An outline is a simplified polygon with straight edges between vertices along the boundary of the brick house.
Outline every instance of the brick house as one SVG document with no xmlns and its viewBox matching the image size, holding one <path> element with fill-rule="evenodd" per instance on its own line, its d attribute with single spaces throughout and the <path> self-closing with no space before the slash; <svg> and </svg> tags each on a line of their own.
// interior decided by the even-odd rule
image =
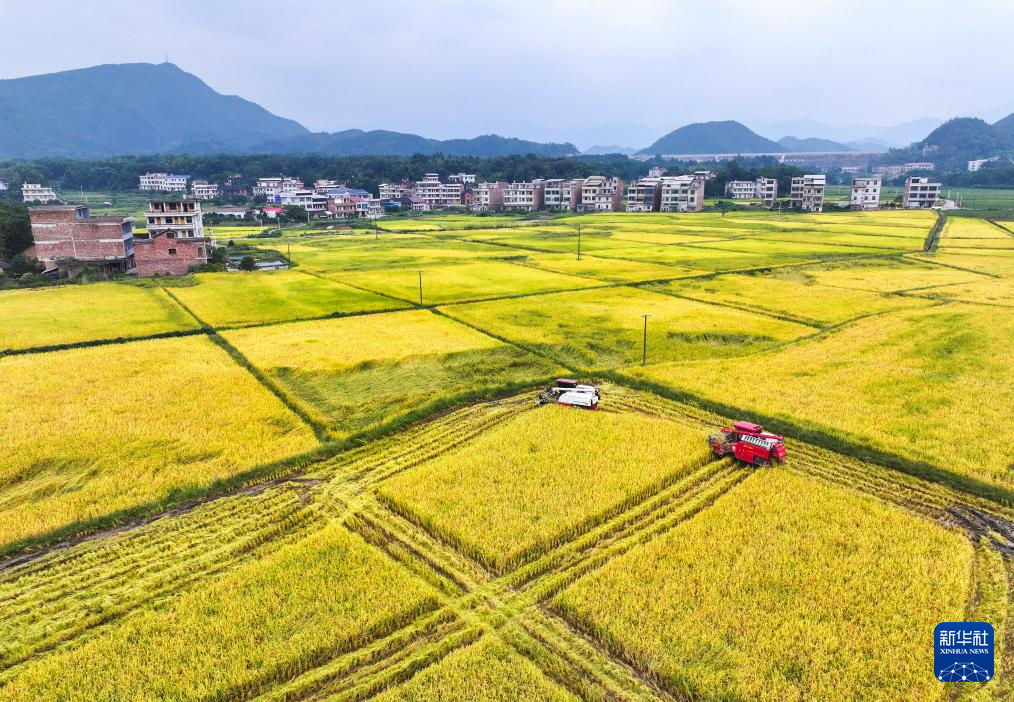
<svg viewBox="0 0 1014 702">
<path fill-rule="evenodd" d="M 146 212 L 147 232 L 136 234 L 134 244 L 134 259 L 137 275 L 143 277 L 155 275 L 184 275 L 194 266 L 208 263 L 210 256 L 209 243 L 204 234 L 201 204 L 192 200 L 178 201 L 150 201 Z"/>
<path fill-rule="evenodd" d="M 85 267 L 100 268 L 108 274 L 133 273 L 135 268 L 133 226 L 133 218 L 118 216 L 92 216 L 88 205 L 69 205 L 65 206 L 42 206 L 29 208 L 36 257 L 48 272 L 75 278 Z"/>
</svg>

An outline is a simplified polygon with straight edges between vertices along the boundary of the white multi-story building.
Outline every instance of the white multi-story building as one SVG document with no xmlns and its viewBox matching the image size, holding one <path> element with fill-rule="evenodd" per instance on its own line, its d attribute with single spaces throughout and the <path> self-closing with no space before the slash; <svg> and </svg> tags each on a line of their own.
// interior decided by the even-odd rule
<svg viewBox="0 0 1014 702">
<path fill-rule="evenodd" d="M 304 189 L 304 183 L 298 178 L 287 177 L 283 176 L 258 178 L 252 190 L 254 196 L 262 195 L 266 197 L 269 202 L 280 203 L 280 196 L 284 193 L 289 193 L 299 191 Z"/>
<path fill-rule="evenodd" d="M 726 197 L 733 199 L 752 199 L 756 196 L 757 190 L 757 183 L 754 181 L 744 181 L 734 180 L 726 183 L 725 192 Z"/>
<path fill-rule="evenodd" d="M 700 212 L 703 208 L 704 201 L 705 179 L 694 175 L 683 175 L 662 178 L 659 202 L 659 212 Z"/>
<path fill-rule="evenodd" d="M 29 203 L 38 202 L 45 204 L 58 201 L 58 196 L 52 188 L 38 184 L 23 183 L 22 188 L 23 202 Z"/>
<path fill-rule="evenodd" d="M 665 175 L 668 169 L 658 166 L 654 166 L 649 169 L 647 176 L 649 178 L 659 178 Z"/>
<path fill-rule="evenodd" d="M 584 180 L 582 186 L 580 207 L 581 211 L 608 211 L 617 212 L 622 210 L 623 188 L 623 180 L 617 177 L 607 178 L 603 176 L 590 176 Z"/>
<path fill-rule="evenodd" d="M 503 200 L 503 208 L 509 210 L 532 211 L 544 209 L 544 183 L 540 180 L 529 182 L 511 182 L 502 190 Z"/>
<path fill-rule="evenodd" d="M 282 192 L 277 195 L 278 204 L 283 206 L 288 205 L 293 205 L 301 207 L 309 213 L 311 217 L 323 217 L 327 214 L 328 196 L 308 189 L 301 189 L 301 190 Z"/>
<path fill-rule="evenodd" d="M 584 181 L 583 179 L 549 179 L 544 181 L 545 185 L 544 202 L 546 210 L 557 211 L 575 211 L 580 203 Z"/>
<path fill-rule="evenodd" d="M 626 207 L 626 212 L 659 212 L 663 176 L 650 176 L 633 181 L 627 186 Z"/>
<path fill-rule="evenodd" d="M 191 187 L 192 196 L 196 199 L 201 200 L 211 200 L 221 195 L 221 189 L 217 183 L 210 183 L 206 180 L 202 179 L 197 179 L 192 182 Z"/>
<path fill-rule="evenodd" d="M 447 180 L 452 183 L 472 184 L 476 183 L 476 174 L 456 173 L 458 174 L 452 174 L 448 176 Z"/>
<path fill-rule="evenodd" d="M 402 197 L 414 194 L 414 186 L 408 182 L 395 183 L 397 184 L 384 183 L 380 184 L 378 188 L 380 199 L 389 202 L 400 201 Z"/>
<path fill-rule="evenodd" d="M 880 208 L 880 202 L 882 182 L 882 176 L 871 176 L 869 177 L 854 177 L 852 183 L 850 201 L 850 209 L 857 210 L 874 210 Z"/>
<path fill-rule="evenodd" d="M 790 195 L 790 207 L 797 208 L 807 212 L 822 212 L 826 182 L 826 175 L 809 174 L 792 179 Z"/>
<path fill-rule="evenodd" d="M 874 173 L 889 177 L 896 177 L 909 172 L 917 170 L 934 170 L 935 164 L 931 162 L 911 162 L 903 164 L 885 165 L 875 166 Z"/>
<path fill-rule="evenodd" d="M 147 173 L 139 177 L 139 191 L 168 192 L 187 192 L 187 182 L 190 178 L 190 175 L 181 175 L 166 173 Z"/>
<path fill-rule="evenodd" d="M 444 183 L 440 181 L 438 173 L 426 173 L 423 180 L 415 182 L 415 196 L 430 206 L 430 210 L 437 207 L 459 206 L 463 204 L 464 185 L 460 183 Z"/>
<path fill-rule="evenodd" d="M 201 203 L 190 200 L 180 202 L 158 201 L 149 202 L 145 215 L 147 232 L 150 239 L 162 234 L 171 234 L 171 238 L 194 239 L 204 239 L 202 208 Z"/>
<path fill-rule="evenodd" d="M 319 191 L 324 191 L 330 189 L 338 189 L 347 188 L 347 184 L 339 181 L 326 179 L 319 179 L 314 182 L 314 190 Z"/>
<path fill-rule="evenodd" d="M 985 164 L 999 160 L 999 156 L 990 158 L 971 160 L 967 162 L 967 171 L 972 172 L 976 172 L 982 169 Z"/>
<path fill-rule="evenodd" d="M 0 178 L 0 191 L 5 191 L 9 189 L 9 186 L 6 180 Z"/>
<path fill-rule="evenodd" d="M 473 195 L 472 210 L 478 212 L 485 212 L 498 211 L 503 209 L 504 191 L 509 185 L 504 182 L 484 182 L 478 184 L 473 191 Z"/>
<path fill-rule="evenodd" d="M 939 198 L 941 183 L 931 183 L 928 177 L 909 176 L 905 181 L 902 204 L 905 209 L 919 209 L 932 207 Z"/>
<path fill-rule="evenodd" d="M 778 193 L 778 181 L 774 178 L 767 178 L 761 177 L 756 180 L 756 196 L 761 199 L 764 207 L 770 208 L 774 207 Z"/>
</svg>

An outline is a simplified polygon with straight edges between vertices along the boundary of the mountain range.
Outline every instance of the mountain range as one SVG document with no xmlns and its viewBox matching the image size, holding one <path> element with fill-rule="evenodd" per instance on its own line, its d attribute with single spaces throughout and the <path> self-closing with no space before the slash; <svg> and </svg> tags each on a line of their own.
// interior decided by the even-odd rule
<svg viewBox="0 0 1014 702">
<path fill-rule="evenodd" d="M 415 153 L 490 156 L 532 153 L 545 156 L 570 156 L 579 153 L 573 144 L 548 144 L 489 135 L 466 139 L 437 140 L 400 132 L 349 130 L 333 133 L 313 133 L 294 120 L 280 117 L 245 99 L 219 94 L 198 78 L 169 63 L 155 64 L 109 64 L 107 65 L 0 81 L 0 159 L 54 157 L 93 158 L 125 154 L 182 153 L 274 153 L 305 152 L 341 156 L 381 154 L 407 156 Z"/>
<path fill-rule="evenodd" d="M 467 139 L 440 140 L 395 131 L 350 129 L 336 132 L 312 132 L 299 123 L 274 114 L 244 98 L 219 94 L 197 77 L 167 62 L 160 64 L 113 64 L 0 81 L 0 159 L 57 157 L 94 158 L 128 154 L 303 153 L 338 156 L 435 154 L 488 157 L 531 154 L 550 157 L 568 157 L 580 154 L 572 142 L 544 143 L 490 134 Z M 914 134 L 931 123 L 938 128 L 922 141 L 891 152 L 891 158 L 911 157 L 916 151 L 935 150 L 955 163 L 969 154 L 969 158 L 983 158 L 1008 150 L 1014 135 L 1014 114 L 992 124 L 968 118 L 946 122 L 919 120 L 853 140 L 830 139 L 813 120 L 795 120 L 796 133 L 823 135 L 806 137 L 784 136 L 775 142 L 732 120 L 695 123 L 677 128 L 640 150 L 614 145 L 588 147 L 587 155 L 706 153 L 779 153 L 805 151 L 881 151 L 895 143 L 878 135 Z M 862 134 L 861 127 L 842 128 L 837 133 Z"/>
</svg>

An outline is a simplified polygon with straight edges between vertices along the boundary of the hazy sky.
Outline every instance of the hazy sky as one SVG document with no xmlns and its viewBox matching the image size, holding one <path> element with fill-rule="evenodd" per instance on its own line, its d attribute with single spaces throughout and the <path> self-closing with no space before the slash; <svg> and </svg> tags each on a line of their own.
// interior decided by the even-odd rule
<svg viewBox="0 0 1014 702">
<path fill-rule="evenodd" d="M 172 61 L 221 92 L 243 96 L 317 131 L 352 127 L 409 131 L 439 138 L 494 132 L 533 139 L 644 146 L 662 133 L 690 121 L 737 119 L 771 137 L 808 128 L 792 121 L 812 118 L 831 125 L 891 125 L 923 117 L 979 116 L 994 120 L 1014 110 L 1014 3 L 1009 0 L 693 0 L 607 0 L 465 0 L 322 2 L 175 0 L 61 2 L 0 0 L 0 79 L 107 63 Z"/>
</svg>

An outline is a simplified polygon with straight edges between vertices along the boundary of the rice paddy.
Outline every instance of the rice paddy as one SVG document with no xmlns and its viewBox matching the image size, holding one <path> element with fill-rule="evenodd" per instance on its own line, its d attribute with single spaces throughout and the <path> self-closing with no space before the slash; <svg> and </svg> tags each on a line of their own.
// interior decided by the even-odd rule
<svg viewBox="0 0 1014 702">
<path fill-rule="evenodd" d="M 170 299 L 163 290 L 115 283 L 97 283 L 90 285 L 7 291 L 0 295 L 0 353 L 6 351 L 155 335 L 197 329 L 198 323 Z"/>
<path fill-rule="evenodd" d="M 338 316 L 403 308 L 407 305 L 386 297 L 301 272 L 284 270 L 271 272 L 214 273 L 197 275 L 197 284 L 171 290 L 177 299 L 205 323 L 217 327 L 246 326 L 273 322 L 329 316 Z"/>
<path fill-rule="evenodd" d="M 940 686 L 931 674 L 933 650 L 907 632 L 931 630 L 938 621 L 963 621 L 974 548 L 958 534 L 834 487 L 777 469 L 753 476 L 700 517 L 602 567 L 563 592 L 554 602 L 563 612 L 647 674 L 657 676 L 666 690 L 693 699 L 862 699 L 875 689 L 874 698 L 917 701 L 936 697 Z"/>
<path fill-rule="evenodd" d="M 836 212 L 804 214 L 751 211 L 727 214 L 593 214 L 561 217 L 437 215 L 383 219 L 375 230 L 290 231 L 283 237 L 246 239 L 243 245 L 293 258 L 293 269 L 0 292 L 0 427 L 7 449 L 0 463 L 0 700 L 690 700 L 1005 700 L 1012 694 L 1011 595 L 1014 519 L 1011 453 L 1000 438 L 1014 402 L 1011 303 L 1014 255 L 1001 225 L 949 217 L 935 249 L 924 249 L 937 215 L 927 212 Z M 997 679 L 976 688 L 935 682 L 930 644 L 937 621 L 988 621 L 997 629 Z M 766 469 L 711 455 L 707 434 L 742 418 L 786 434 L 787 463 Z M 595 413 L 535 403 L 535 389 L 564 375 L 601 386 L 603 403 Z M 220 241 L 247 228 L 215 227 Z"/>
</svg>

